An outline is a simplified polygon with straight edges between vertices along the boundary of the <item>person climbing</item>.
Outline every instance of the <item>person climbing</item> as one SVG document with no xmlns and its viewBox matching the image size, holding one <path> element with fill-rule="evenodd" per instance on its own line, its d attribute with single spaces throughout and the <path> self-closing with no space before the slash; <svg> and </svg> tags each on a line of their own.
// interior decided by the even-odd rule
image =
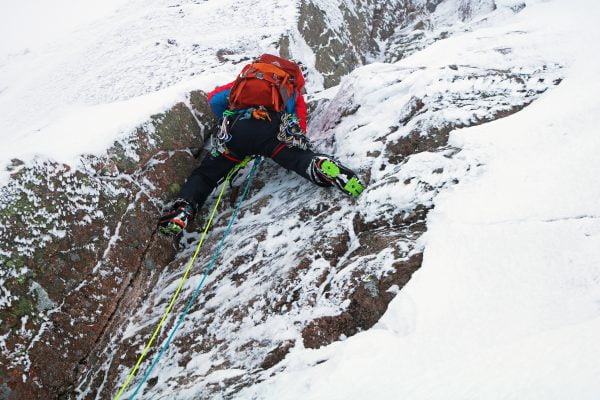
<svg viewBox="0 0 600 400">
<path fill-rule="evenodd" d="M 212 136 L 212 149 L 188 178 L 182 188 L 178 197 L 160 218 L 158 225 L 161 232 L 168 235 L 175 235 L 185 229 L 209 195 L 229 171 L 249 156 L 260 156 L 269 157 L 284 168 L 291 170 L 317 185 L 325 187 L 335 186 L 346 194 L 356 198 L 363 192 L 363 185 L 356 174 L 331 156 L 313 152 L 306 134 L 307 122 L 307 108 L 302 92 L 305 82 L 300 62 L 296 62 L 268 54 L 264 54 L 250 64 L 246 65 L 235 80 L 223 86 L 218 87 L 208 94 L 208 101 L 212 111 L 220 119 L 218 131 Z"/>
</svg>

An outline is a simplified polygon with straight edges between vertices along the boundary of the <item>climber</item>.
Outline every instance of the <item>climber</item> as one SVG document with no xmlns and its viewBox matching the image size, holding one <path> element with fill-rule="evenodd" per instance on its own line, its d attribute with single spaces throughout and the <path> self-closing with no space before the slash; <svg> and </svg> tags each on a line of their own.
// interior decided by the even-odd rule
<svg viewBox="0 0 600 400">
<path fill-rule="evenodd" d="M 246 157 L 257 155 L 272 158 L 275 162 L 320 186 L 335 186 L 356 199 L 361 193 L 364 187 L 355 173 L 330 156 L 313 152 L 306 134 L 306 104 L 301 92 L 304 85 L 301 63 L 288 60 L 268 54 L 264 54 L 244 68 L 235 81 L 215 89 L 207 97 L 213 113 L 220 119 L 217 132 L 212 135 L 212 149 L 183 185 L 178 197 L 159 221 L 160 232 L 171 236 L 180 233 L 193 218 L 208 196 L 226 174 Z"/>
</svg>

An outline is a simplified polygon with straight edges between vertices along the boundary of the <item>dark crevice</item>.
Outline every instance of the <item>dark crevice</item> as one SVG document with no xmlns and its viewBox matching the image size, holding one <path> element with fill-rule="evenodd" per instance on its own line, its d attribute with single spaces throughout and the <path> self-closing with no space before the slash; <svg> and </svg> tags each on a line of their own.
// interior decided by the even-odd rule
<svg viewBox="0 0 600 400">
<path fill-rule="evenodd" d="M 88 365 L 88 359 L 103 341 L 107 332 L 122 309 L 123 302 L 127 299 L 127 295 L 139 280 L 141 274 L 144 269 L 144 260 L 155 242 L 155 238 L 158 232 L 156 227 L 151 234 L 149 240 L 140 257 L 140 261 L 138 267 L 131 277 L 122 291 L 120 296 L 116 303 L 115 307 L 109 316 L 93 344 L 90 347 L 88 352 L 82 357 L 74 368 L 76 372 L 75 376 L 78 376 L 80 371 Z M 73 382 L 67 390 L 63 394 L 76 395 L 74 386 L 77 382 Z"/>
</svg>

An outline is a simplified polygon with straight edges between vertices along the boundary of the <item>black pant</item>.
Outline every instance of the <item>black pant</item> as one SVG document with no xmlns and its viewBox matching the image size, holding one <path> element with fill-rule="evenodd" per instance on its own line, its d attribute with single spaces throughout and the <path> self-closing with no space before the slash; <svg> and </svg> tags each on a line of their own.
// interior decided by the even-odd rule
<svg viewBox="0 0 600 400">
<path fill-rule="evenodd" d="M 277 138 L 280 121 L 278 114 L 271 114 L 272 121 L 252 119 L 238 120 L 230 128 L 231 140 L 227 142 L 227 146 L 237 158 L 241 159 L 249 155 L 260 155 L 266 157 L 272 157 L 274 161 L 288 170 L 292 170 L 310 181 L 307 170 L 315 153 L 309 150 L 303 150 L 295 148 L 284 147 L 280 149 L 281 142 Z M 202 206 L 206 199 L 217 185 L 218 181 L 222 178 L 235 166 L 236 162 L 221 155 L 214 157 L 208 154 L 187 180 L 181 190 L 179 197 L 187 201 L 198 209 Z M 273 153 L 277 150 L 279 150 L 274 156 Z"/>
</svg>

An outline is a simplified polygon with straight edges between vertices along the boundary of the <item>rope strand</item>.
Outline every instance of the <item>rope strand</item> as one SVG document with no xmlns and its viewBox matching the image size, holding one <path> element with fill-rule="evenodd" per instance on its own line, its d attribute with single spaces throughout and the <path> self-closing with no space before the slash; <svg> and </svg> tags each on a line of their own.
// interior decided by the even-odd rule
<svg viewBox="0 0 600 400">
<path fill-rule="evenodd" d="M 255 161 L 249 174 L 246 179 L 244 190 L 238 201 L 226 230 L 216 251 L 205 270 L 202 280 L 196 288 L 183 313 L 152 364 L 138 385 L 129 400 L 133 400 L 162 356 L 187 314 L 189 309 L 197 296 L 216 260 L 229 233 L 236 217 L 242 202 L 248 191 L 250 184 L 257 169 L 262 161 L 262 157 L 258 157 Z M 137 363 L 118 393 L 114 400 L 118 400 L 126 389 L 139 367 L 143 359 L 161 328 L 173 305 L 180 292 L 195 261 L 206 236 L 224 192 L 226 184 L 237 171 L 247 165 L 251 158 L 247 157 L 243 162 L 239 164 L 229 172 L 222 186 L 219 196 L 204 230 L 203 234 L 194 254 L 170 303 L 154 333 L 138 359 Z"/>
</svg>

